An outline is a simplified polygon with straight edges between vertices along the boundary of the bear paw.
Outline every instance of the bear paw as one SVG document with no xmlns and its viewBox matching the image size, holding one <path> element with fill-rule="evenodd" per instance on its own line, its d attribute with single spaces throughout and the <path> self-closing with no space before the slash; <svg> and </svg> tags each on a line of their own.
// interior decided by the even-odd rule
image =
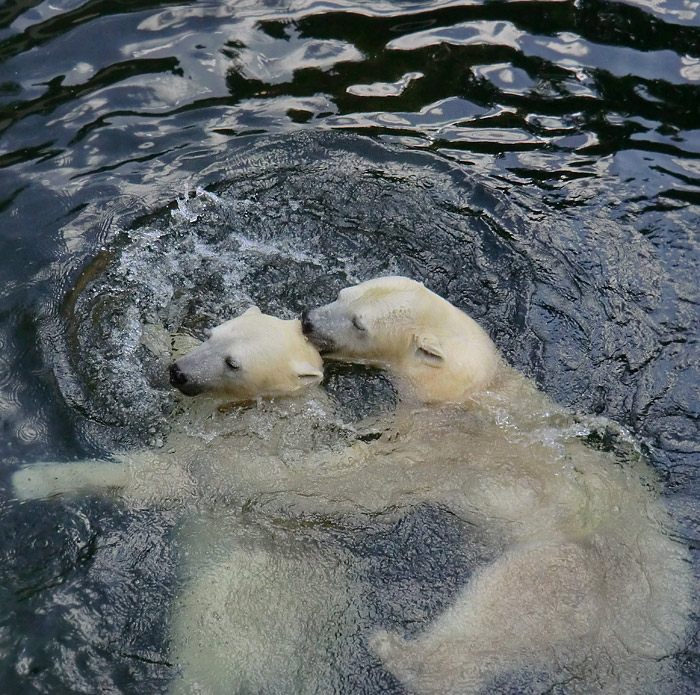
<svg viewBox="0 0 700 695">
<path fill-rule="evenodd" d="M 442 681 L 435 678 L 435 670 L 424 652 L 424 648 L 419 641 L 409 641 L 392 632 L 381 630 L 374 634 L 369 643 L 370 648 L 379 658 L 383 667 L 387 670 L 410 691 L 417 693 L 443 693 L 436 685 Z"/>
<path fill-rule="evenodd" d="M 42 467 L 34 466 L 28 466 L 15 472 L 12 476 L 12 487 L 15 498 L 20 500 L 41 499 L 49 497 L 54 491 L 54 487 L 52 479 L 48 471 Z"/>
<path fill-rule="evenodd" d="M 384 630 L 378 630 L 371 638 L 369 642 L 370 649 L 384 662 L 393 662 L 401 655 L 405 648 L 407 641 L 395 633 Z"/>
</svg>

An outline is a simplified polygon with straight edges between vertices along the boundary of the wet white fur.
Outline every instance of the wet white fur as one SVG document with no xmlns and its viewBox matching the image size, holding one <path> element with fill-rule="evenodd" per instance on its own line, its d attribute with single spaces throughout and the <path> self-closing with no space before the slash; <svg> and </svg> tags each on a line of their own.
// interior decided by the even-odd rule
<svg viewBox="0 0 700 695">
<path fill-rule="evenodd" d="M 691 604 L 691 578 L 685 549 L 670 537 L 671 527 L 655 488 L 653 475 L 631 443 L 623 458 L 586 447 L 579 436 L 587 430 L 503 361 L 491 340 L 471 318 L 420 284 L 406 278 L 379 278 L 341 291 L 336 301 L 307 313 L 304 331 L 334 359 L 376 365 L 389 371 L 401 400 L 395 423 L 380 440 L 369 445 L 355 445 L 344 453 L 349 471 L 335 483 L 357 505 L 376 506 L 424 501 L 447 506 L 461 517 L 493 534 L 502 552 L 493 563 L 476 572 L 447 611 L 412 639 L 396 632 L 377 632 L 371 645 L 385 666 L 412 692 L 422 695 L 464 695 L 482 692 L 499 678 L 528 670 L 531 678 L 570 679 L 569 692 L 663 692 L 665 657 L 682 646 Z"/>
<path fill-rule="evenodd" d="M 335 342 L 334 358 L 378 365 L 390 371 L 402 403 L 392 420 L 382 424 L 379 440 L 332 448 L 303 427 L 310 407 L 326 418 L 325 405 L 303 399 L 243 413 L 228 436 L 221 436 L 220 422 L 193 437 L 187 426 L 176 428 L 163 452 L 129 455 L 114 463 L 61 464 L 18 471 L 14 480 L 17 496 L 24 497 L 115 487 L 131 501 L 171 503 L 195 508 L 194 523 L 182 525 L 181 542 L 191 555 L 184 568 L 185 583 L 173 622 L 173 648 L 185 676 L 173 684 L 174 692 L 190 692 L 200 678 L 214 694 L 244 688 L 261 693 L 277 682 L 280 692 L 331 691 L 332 670 L 324 655 L 332 638 L 327 627 L 342 619 L 353 620 L 338 607 L 357 605 L 338 558 L 324 561 L 324 550 L 313 536 L 257 525 L 233 535 L 217 511 L 202 514 L 201 500 L 215 500 L 226 509 L 248 507 L 282 518 L 318 515 L 361 521 L 362 514 L 394 514 L 417 504 L 439 504 L 488 533 L 500 557 L 468 578 L 452 606 L 415 637 L 379 630 L 371 642 L 378 659 L 412 692 L 423 695 L 478 694 L 506 675 L 524 672 L 529 680 L 570 678 L 570 693 L 662 692 L 666 656 L 682 643 L 690 604 L 690 575 L 684 549 L 669 537 L 668 522 L 647 465 L 632 449 L 624 459 L 586 447 L 579 436 L 589 425 L 577 423 L 502 360 L 492 342 L 473 320 L 422 286 L 404 278 L 382 279 L 344 290 L 337 301 L 310 314 L 322 342 Z M 307 612 L 315 593 L 326 610 Z M 202 564 L 196 549 L 210 547 Z M 318 567 L 308 564 L 316 552 Z"/>
<path fill-rule="evenodd" d="M 274 502 L 274 495 L 314 440 L 310 428 L 319 417 L 326 418 L 326 401 L 314 387 L 322 378 L 322 358 L 303 336 L 298 321 L 282 321 L 253 310 L 214 329 L 209 339 L 179 360 L 182 370 L 204 390 L 224 397 L 226 403 L 267 396 L 289 396 L 274 402 L 262 402 L 234 413 L 222 411 L 222 400 L 189 401 L 162 450 L 135 451 L 115 456 L 115 460 L 36 464 L 17 470 L 12 479 L 15 497 L 26 500 L 73 494 L 113 494 L 132 505 L 160 505 L 184 512 L 175 539 L 182 560 L 168 639 L 175 672 L 170 689 L 171 695 L 289 692 L 314 694 L 320 681 L 332 688 L 333 676 L 329 655 L 336 644 L 350 604 L 342 562 L 313 531 L 276 525 L 256 510 Z M 226 367 L 226 360 L 235 361 L 236 371 Z"/>
</svg>

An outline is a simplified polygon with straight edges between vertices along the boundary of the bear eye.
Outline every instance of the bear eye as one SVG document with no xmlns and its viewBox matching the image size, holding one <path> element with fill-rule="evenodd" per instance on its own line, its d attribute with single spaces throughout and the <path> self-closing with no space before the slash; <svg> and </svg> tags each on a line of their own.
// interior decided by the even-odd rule
<svg viewBox="0 0 700 695">
<path fill-rule="evenodd" d="M 359 318 L 358 316 L 353 316 L 352 320 L 352 324 L 357 330 L 361 332 L 365 332 L 367 330 L 365 326 Z"/>
<path fill-rule="evenodd" d="M 224 361 L 227 367 L 232 371 L 236 371 L 240 369 L 240 364 L 234 360 L 231 356 L 227 356 Z"/>
</svg>

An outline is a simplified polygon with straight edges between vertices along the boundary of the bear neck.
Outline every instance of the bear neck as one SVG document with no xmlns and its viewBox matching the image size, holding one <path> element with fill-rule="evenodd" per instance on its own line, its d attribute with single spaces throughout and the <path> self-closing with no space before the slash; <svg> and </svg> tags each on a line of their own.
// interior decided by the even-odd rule
<svg viewBox="0 0 700 695">
<path fill-rule="evenodd" d="M 456 358 L 450 357 L 440 366 L 412 362 L 401 366 L 393 372 L 395 387 L 402 402 L 428 404 L 468 404 L 479 394 L 496 386 L 506 376 L 508 367 L 498 354 L 494 347 L 479 355 L 474 355 L 470 350 L 465 350 Z"/>
<path fill-rule="evenodd" d="M 489 389 L 502 375 L 507 367 L 494 343 L 482 327 L 468 315 L 437 295 L 433 295 L 433 301 L 419 311 L 419 324 L 426 335 L 430 336 L 427 346 L 434 345 L 441 355 L 441 359 L 422 354 L 422 350 L 410 349 L 404 353 L 404 359 L 388 368 L 393 374 L 399 397 L 408 402 L 431 404 L 465 404 L 477 394 Z"/>
<path fill-rule="evenodd" d="M 465 380 L 462 374 L 460 379 L 452 373 L 447 373 L 426 383 L 419 380 L 416 384 L 407 374 L 395 375 L 393 382 L 397 393 L 398 401 L 397 410 L 407 414 L 414 412 L 422 412 L 424 405 L 431 410 L 443 407 L 491 412 L 514 413 L 524 409 L 523 416 L 532 415 L 530 411 L 543 412 L 556 407 L 546 394 L 538 390 L 536 385 L 498 356 L 489 373 L 482 373 L 483 379 Z"/>
<path fill-rule="evenodd" d="M 394 381 L 400 401 L 410 404 L 425 404 L 429 405 L 452 404 L 466 404 L 473 400 L 478 394 L 488 390 L 492 382 L 492 375 L 488 373 L 474 374 L 456 373 L 452 370 L 446 370 L 441 374 L 427 374 L 428 380 L 424 379 L 420 374 L 415 373 L 397 375 Z"/>
</svg>

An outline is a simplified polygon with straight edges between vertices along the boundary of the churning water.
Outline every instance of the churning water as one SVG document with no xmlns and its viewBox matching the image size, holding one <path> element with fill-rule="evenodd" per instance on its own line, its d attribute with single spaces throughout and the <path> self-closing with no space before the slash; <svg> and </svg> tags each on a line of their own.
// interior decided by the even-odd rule
<svg viewBox="0 0 700 695">
<path fill-rule="evenodd" d="M 164 693 L 173 674 L 167 643 L 169 613 L 178 585 L 177 514 L 171 510 L 127 508 L 100 498 L 18 503 L 11 495 L 9 476 L 22 463 L 104 456 L 136 446 L 161 447 L 178 402 L 167 383 L 168 332 L 195 335 L 254 304 L 285 319 L 332 298 L 345 285 L 384 274 L 411 275 L 467 311 L 487 329 L 507 358 L 562 405 L 611 418 L 633 431 L 663 482 L 663 495 L 698 571 L 698 520 L 700 513 L 700 239 L 700 9 L 690 0 L 606 2 L 329 1 L 75 2 L 8 2 L 0 10 L 0 346 L 0 408 L 4 434 L 0 447 L 0 693 Z M 448 603 L 464 575 L 489 554 L 478 542 L 461 552 L 464 530 L 442 510 L 425 508 L 392 522 L 368 521 L 366 528 L 328 531 L 325 543 L 341 548 L 362 567 L 367 630 L 375 623 L 415 631 Z M 326 387 L 339 402 L 344 424 L 391 406 L 392 391 L 380 374 L 334 367 L 327 371 Z M 340 674 L 337 688 L 345 693 L 403 692 L 360 646 L 356 671 Z M 674 656 L 673 694 L 700 690 L 697 621 L 683 650 Z"/>
</svg>

